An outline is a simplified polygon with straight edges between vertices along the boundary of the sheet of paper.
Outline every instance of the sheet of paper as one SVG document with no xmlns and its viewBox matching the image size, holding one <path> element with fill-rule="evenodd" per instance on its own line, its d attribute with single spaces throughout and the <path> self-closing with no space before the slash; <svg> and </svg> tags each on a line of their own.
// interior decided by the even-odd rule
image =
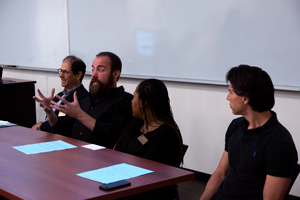
<svg viewBox="0 0 300 200">
<path fill-rule="evenodd" d="M 0 120 L 0 127 L 12 126 L 17 125 L 12 123 L 11 123 L 7 121 Z"/>
<path fill-rule="evenodd" d="M 0 120 L 0 124 L 6 125 L 4 124 L 10 123 L 7 121 Z"/>
<path fill-rule="evenodd" d="M 94 150 L 102 149 L 106 148 L 105 147 L 93 144 L 89 144 L 87 145 L 83 145 L 82 147 Z"/>
<path fill-rule="evenodd" d="M 75 146 L 60 140 L 56 140 L 58 141 L 45 142 L 41 143 L 31 144 L 19 146 L 12 147 L 28 155 L 33 154 L 41 153 L 46 152 L 61 150 L 66 149 L 75 148 L 78 146 Z"/>
<path fill-rule="evenodd" d="M 121 164 L 119 164 L 99 169 L 81 173 L 77 174 L 79 176 L 95 181 L 105 184 L 117 181 L 122 180 L 128 179 L 147 174 L 155 172 L 150 170 L 138 167 L 124 163 Z"/>
</svg>

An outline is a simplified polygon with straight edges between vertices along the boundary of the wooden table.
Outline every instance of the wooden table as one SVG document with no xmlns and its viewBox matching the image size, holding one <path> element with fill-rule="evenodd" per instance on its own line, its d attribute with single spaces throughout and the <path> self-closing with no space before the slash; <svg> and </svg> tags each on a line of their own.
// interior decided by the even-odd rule
<svg viewBox="0 0 300 200">
<path fill-rule="evenodd" d="M 80 147 L 89 143 L 58 135 L 44 132 L 18 126 L 0 128 L 0 195 L 10 199 L 36 199 L 41 200 L 52 199 L 59 199 L 63 200 L 72 199 L 114 199 L 170 185 L 194 179 L 194 173 L 189 171 L 184 170 L 127 154 L 109 149 L 93 150 Z M 100 183 L 77 176 L 76 174 L 121 163 L 126 163 L 154 171 L 154 173 L 149 174 L 130 179 L 131 186 L 118 189 L 109 192 L 99 189 Z M 77 146 L 77 148 L 51 152 L 27 155 L 13 148 L 15 146 L 51 141 L 62 140 L 66 142 Z"/>
<path fill-rule="evenodd" d="M 29 127 L 31 128 L 36 122 L 36 105 L 33 96 L 35 96 L 35 85 L 36 81 L 32 81 L 12 78 L 2 78 L 0 81 L 0 90 L 1 94 L 0 103 L 0 120 L 11 121 L 9 122 L 15 123 L 21 126 Z"/>
</svg>

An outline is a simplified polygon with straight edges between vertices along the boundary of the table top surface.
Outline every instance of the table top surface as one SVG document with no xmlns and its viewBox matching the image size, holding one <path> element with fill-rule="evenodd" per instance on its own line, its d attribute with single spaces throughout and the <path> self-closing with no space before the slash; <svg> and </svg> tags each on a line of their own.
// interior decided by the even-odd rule
<svg viewBox="0 0 300 200">
<path fill-rule="evenodd" d="M 120 152 L 109 149 L 91 150 L 80 146 L 88 144 L 88 143 L 59 135 L 30 129 L 18 126 L 0 128 L 0 191 L 0 195 L 10 199 L 88 199 L 114 199 L 182 182 L 194 179 L 194 173 L 192 172 L 159 163 Z M 109 192 L 99 189 L 100 183 L 77 176 L 76 174 L 121 163 L 126 163 L 154 171 L 155 172 L 126 180 L 131 182 L 131 186 L 113 190 Z M 76 146 L 78 148 L 35 154 L 27 155 L 13 148 L 15 146 L 52 141 L 61 140 Z"/>
<path fill-rule="evenodd" d="M 14 78 L 2 77 L 4 78 L 0 79 L 0 86 L 3 85 L 8 85 L 21 84 L 25 84 L 30 83 L 28 84 L 35 83 L 36 83 L 36 81 L 28 80 L 18 79 Z"/>
</svg>

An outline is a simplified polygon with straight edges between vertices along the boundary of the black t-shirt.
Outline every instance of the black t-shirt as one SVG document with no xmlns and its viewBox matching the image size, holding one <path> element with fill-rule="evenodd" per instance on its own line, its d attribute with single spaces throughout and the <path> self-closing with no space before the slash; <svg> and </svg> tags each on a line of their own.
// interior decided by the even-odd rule
<svg viewBox="0 0 300 200">
<path fill-rule="evenodd" d="M 253 129 L 248 130 L 248 121 L 243 117 L 233 120 L 228 129 L 226 135 L 225 151 L 227 151 L 230 165 L 228 173 L 225 179 L 219 188 L 215 199 L 229 199 L 233 200 L 244 199 L 263 199 L 263 191 L 265 180 L 267 175 L 291 178 L 298 159 L 297 152 L 292 138 L 287 129 L 278 122 L 275 112 L 271 111 L 272 116 L 263 126 Z"/>
<path fill-rule="evenodd" d="M 70 117 L 64 118 L 63 120 L 59 119 L 55 125 L 52 128 L 54 132 L 63 135 L 91 143 L 100 145 L 109 148 L 113 148 L 127 124 L 132 118 L 132 110 L 131 105 L 132 95 L 124 91 L 124 88 L 121 86 L 117 88 L 111 89 L 108 95 L 100 99 L 92 97 L 91 95 L 85 98 L 80 105 L 83 111 L 89 115 L 96 120 L 96 123 L 93 131 L 92 131 L 82 124 L 80 121 Z"/>
</svg>

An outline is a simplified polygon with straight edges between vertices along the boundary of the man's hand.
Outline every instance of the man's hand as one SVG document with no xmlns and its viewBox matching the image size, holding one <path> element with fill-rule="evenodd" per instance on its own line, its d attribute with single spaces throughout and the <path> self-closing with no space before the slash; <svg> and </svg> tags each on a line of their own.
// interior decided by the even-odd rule
<svg viewBox="0 0 300 200">
<path fill-rule="evenodd" d="M 53 99 L 53 97 L 55 90 L 56 89 L 52 88 L 51 91 L 50 97 L 46 98 L 41 92 L 38 88 L 37 90 L 39 95 L 41 99 L 40 99 L 35 96 L 32 97 L 39 103 L 40 107 L 42 107 L 46 113 L 51 113 L 52 111 L 51 106 L 50 108 L 50 103 Z"/>
<path fill-rule="evenodd" d="M 82 111 L 79 104 L 77 97 L 77 95 L 76 90 L 73 95 L 74 99 L 75 100 L 71 103 L 67 101 L 63 98 L 57 95 L 55 96 L 65 104 L 63 105 L 57 104 L 56 102 L 52 101 L 50 106 L 55 109 L 73 118 L 77 119 L 79 115 L 80 111 L 81 113 Z"/>
<path fill-rule="evenodd" d="M 43 122 L 40 122 L 38 123 L 34 125 L 33 125 L 31 129 L 39 130 L 41 125 Z"/>
<path fill-rule="evenodd" d="M 75 91 L 73 95 L 74 99 L 75 100 L 71 103 L 65 100 L 64 98 L 57 96 L 56 97 L 62 101 L 65 105 L 61 105 L 56 103 L 53 101 L 51 101 L 51 107 L 69 116 L 78 120 L 85 126 L 92 131 L 93 131 L 96 123 L 96 120 L 82 110 L 79 104 L 76 91 Z"/>
<path fill-rule="evenodd" d="M 224 151 L 218 166 L 214 173 L 212 175 L 207 183 L 206 187 L 201 197 L 200 196 L 200 200 L 209 200 L 214 199 L 214 197 L 220 185 L 224 180 L 225 179 L 229 169 L 230 164 L 229 163 L 228 152 L 226 151 Z"/>
</svg>

